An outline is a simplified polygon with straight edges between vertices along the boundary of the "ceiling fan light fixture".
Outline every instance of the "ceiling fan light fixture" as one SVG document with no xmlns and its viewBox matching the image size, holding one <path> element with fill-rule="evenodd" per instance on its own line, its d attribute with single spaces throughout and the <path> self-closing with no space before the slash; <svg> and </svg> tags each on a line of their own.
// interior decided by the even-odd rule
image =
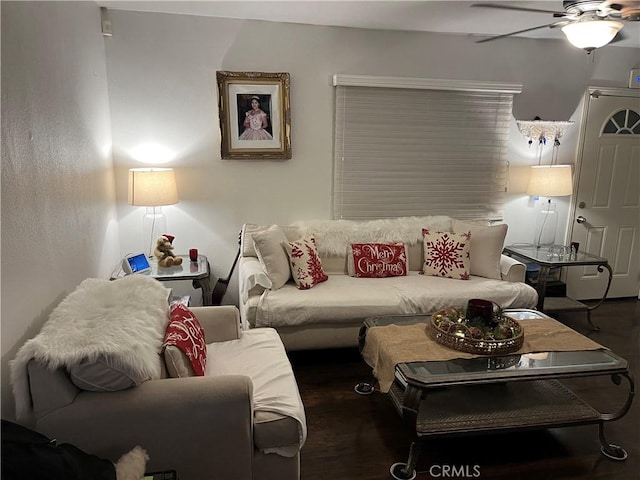
<svg viewBox="0 0 640 480">
<path fill-rule="evenodd" d="M 603 20 L 591 18 L 580 21 L 570 23 L 562 27 L 563 32 L 571 44 L 578 48 L 584 49 L 589 52 L 597 48 L 603 47 L 613 40 L 616 35 L 622 28 L 624 24 L 621 22 L 613 20 Z"/>
</svg>

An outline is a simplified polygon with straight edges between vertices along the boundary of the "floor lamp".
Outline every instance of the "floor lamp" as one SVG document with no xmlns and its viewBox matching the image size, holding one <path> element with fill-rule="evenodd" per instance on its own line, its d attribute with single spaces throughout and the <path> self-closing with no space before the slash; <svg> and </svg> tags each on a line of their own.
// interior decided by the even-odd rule
<svg viewBox="0 0 640 480">
<path fill-rule="evenodd" d="M 530 172 L 530 177 L 527 189 L 527 194 L 533 196 L 546 197 L 567 196 L 572 194 L 572 176 L 571 165 L 549 165 L 545 166 L 532 166 Z M 533 245 L 538 248 L 542 246 L 550 246 L 554 244 L 555 240 L 558 218 L 558 214 L 556 208 L 556 204 L 549 198 L 547 202 L 537 216 L 536 221 L 535 235 Z"/>
<path fill-rule="evenodd" d="M 162 212 L 162 206 L 176 204 L 178 200 L 177 188 L 173 168 L 135 168 L 129 170 L 128 201 L 130 205 L 146 207 L 146 212 L 143 218 L 143 241 L 148 243 L 147 256 L 153 257 L 154 242 L 157 237 L 166 233 L 166 218 Z"/>
</svg>

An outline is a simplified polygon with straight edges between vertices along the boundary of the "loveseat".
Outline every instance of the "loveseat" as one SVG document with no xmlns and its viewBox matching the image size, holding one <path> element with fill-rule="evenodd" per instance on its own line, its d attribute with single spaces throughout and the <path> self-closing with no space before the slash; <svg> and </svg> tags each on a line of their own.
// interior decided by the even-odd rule
<svg viewBox="0 0 640 480">
<path fill-rule="evenodd" d="M 282 343 L 274 329 L 241 331 L 238 310 L 235 306 L 191 307 L 204 332 L 207 355 L 204 377 L 183 372 L 191 367 L 187 363 L 180 365 L 181 358 L 162 353 L 162 335 L 157 344 L 150 347 L 157 360 L 157 373 L 144 373 L 137 385 L 117 387 L 105 374 L 90 381 L 87 366 L 47 353 L 43 348 L 57 309 L 37 336 L 24 345 L 11 365 L 12 381 L 19 422 L 62 443 L 70 443 L 86 452 L 114 461 L 137 445 L 145 449 L 150 457 L 146 471 L 177 470 L 180 480 L 225 479 L 299 480 L 299 452 L 306 438 L 306 421 L 295 378 Z M 119 298 L 125 323 L 136 316 L 131 304 L 140 303 L 141 297 L 129 294 L 138 283 L 156 282 L 153 292 L 144 297 L 159 304 L 158 313 L 166 312 L 169 291 L 154 280 L 135 275 L 107 284 L 97 283 L 106 290 L 117 283 L 121 293 L 103 295 L 102 308 L 108 308 Z M 99 356 L 96 363 L 108 364 L 121 372 L 126 369 L 123 365 L 113 362 L 107 353 Z M 142 352 L 148 345 L 139 344 L 129 350 Z M 103 324 L 90 326 L 89 331 L 107 328 Z M 135 378 L 138 372 L 127 372 L 128 378 Z M 159 321 L 162 333 L 168 322 Z M 178 378 L 168 378 L 173 369 Z M 69 315 L 69 310 L 61 309 L 62 315 Z"/>
<path fill-rule="evenodd" d="M 298 222 L 288 225 L 270 225 L 244 224 L 241 233 L 241 256 L 239 262 L 239 304 L 243 328 L 271 327 L 277 330 L 288 350 L 314 349 L 357 346 L 359 328 L 368 316 L 434 312 L 452 305 L 464 306 L 470 298 L 482 298 L 494 301 L 504 308 L 534 308 L 537 301 L 536 290 L 524 283 L 526 265 L 502 254 L 507 225 L 491 225 L 475 222 L 467 222 L 441 216 L 411 217 L 364 221 L 330 220 Z M 468 234 L 469 272 L 459 279 L 422 273 L 425 267 L 425 232 L 464 232 Z M 353 275 L 353 243 L 402 243 L 405 248 L 408 270 L 405 275 L 380 278 L 361 278 Z M 298 288 L 291 273 L 291 258 L 285 247 L 290 242 L 313 237 L 326 280 L 305 289 Z"/>
</svg>

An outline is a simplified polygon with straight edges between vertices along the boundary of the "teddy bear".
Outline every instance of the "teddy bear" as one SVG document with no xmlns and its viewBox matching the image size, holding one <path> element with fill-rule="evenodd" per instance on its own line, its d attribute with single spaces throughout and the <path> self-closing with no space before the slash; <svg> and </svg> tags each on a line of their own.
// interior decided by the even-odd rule
<svg viewBox="0 0 640 480">
<path fill-rule="evenodd" d="M 156 246 L 154 250 L 154 254 L 156 257 L 158 266 L 163 267 L 168 267 L 181 265 L 182 261 L 182 257 L 176 257 L 173 252 L 173 247 L 172 242 L 174 237 L 169 235 L 162 235 L 157 238 L 156 242 Z"/>
</svg>

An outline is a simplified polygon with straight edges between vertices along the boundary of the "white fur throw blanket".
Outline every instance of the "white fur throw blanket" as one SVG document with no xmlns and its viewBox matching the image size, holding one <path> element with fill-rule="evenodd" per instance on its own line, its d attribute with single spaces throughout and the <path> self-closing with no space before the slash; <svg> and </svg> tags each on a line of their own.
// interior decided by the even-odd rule
<svg viewBox="0 0 640 480">
<path fill-rule="evenodd" d="M 452 218 L 448 216 L 432 216 L 418 217 L 414 216 L 364 221 L 340 220 L 326 220 L 302 221 L 294 223 L 304 237 L 314 235 L 319 253 L 326 255 L 344 255 L 351 243 L 388 243 L 393 242 L 404 243 L 412 245 L 422 241 L 422 228 L 427 228 L 436 231 L 450 231 Z"/>
<path fill-rule="evenodd" d="M 115 281 L 87 278 L 55 308 L 37 336 L 29 340 L 20 348 L 15 359 L 10 363 L 11 377 L 16 404 L 17 418 L 27 418 L 31 414 L 27 371 L 26 366 L 32 358 L 52 369 L 75 366 L 83 359 L 94 361 L 100 356 L 107 355 L 114 361 L 114 365 L 148 378 L 160 378 L 161 368 L 159 358 L 165 331 L 169 318 L 168 298 L 170 291 L 155 279 L 142 275 L 131 275 Z"/>
</svg>

